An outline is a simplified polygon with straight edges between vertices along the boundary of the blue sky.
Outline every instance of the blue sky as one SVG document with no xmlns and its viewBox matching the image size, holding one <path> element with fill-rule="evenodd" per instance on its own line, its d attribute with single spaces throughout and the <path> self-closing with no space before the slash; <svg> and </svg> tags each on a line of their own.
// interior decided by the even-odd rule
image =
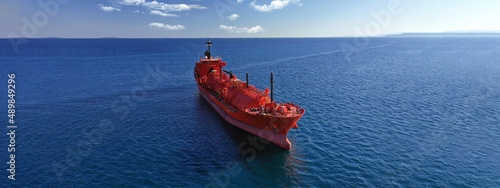
<svg viewBox="0 0 500 188">
<path fill-rule="evenodd" d="M 1 0 L 0 5 L 0 38 L 17 37 L 31 37 L 35 38 L 48 37 L 86 38 L 103 37 L 142 38 L 159 38 L 168 37 L 185 38 L 222 37 L 331 37 L 377 35 L 411 32 L 483 31 L 494 32 L 500 31 L 500 0 L 478 0 L 474 1 L 444 0 L 437 1 L 427 0 L 355 0 L 349 1 L 329 0 L 164 0 L 42 0 Z"/>
</svg>

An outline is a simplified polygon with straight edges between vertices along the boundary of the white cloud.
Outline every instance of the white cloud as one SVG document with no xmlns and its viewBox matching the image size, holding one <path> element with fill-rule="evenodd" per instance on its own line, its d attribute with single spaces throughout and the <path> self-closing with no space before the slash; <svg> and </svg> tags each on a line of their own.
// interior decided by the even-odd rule
<svg viewBox="0 0 500 188">
<path fill-rule="evenodd" d="M 232 26 L 220 25 L 220 27 L 219 28 L 228 32 L 235 33 L 243 33 L 252 34 L 262 32 L 265 30 L 259 25 L 258 25 L 254 27 L 249 28 L 245 27 L 241 28 Z"/>
<path fill-rule="evenodd" d="M 139 5 L 145 2 L 145 0 L 121 0 L 117 2 L 118 4 L 125 5 Z"/>
<path fill-rule="evenodd" d="M 282 9 L 291 3 L 298 4 L 296 5 L 302 6 L 301 0 L 273 0 L 270 4 L 258 5 L 257 5 L 255 1 L 256 0 L 252 1 L 251 6 L 252 7 L 256 10 L 262 12 L 270 12 L 274 10 Z"/>
<path fill-rule="evenodd" d="M 178 15 L 174 14 L 172 14 L 156 10 L 152 10 L 151 9 L 150 14 L 155 15 L 163 16 L 164 17 L 179 17 Z"/>
<path fill-rule="evenodd" d="M 237 27 L 222 25 L 220 25 L 220 29 L 231 32 L 235 32 L 239 33 L 240 31 L 239 32 Z"/>
<path fill-rule="evenodd" d="M 229 16 L 226 18 L 232 21 L 234 21 L 238 19 L 239 17 L 239 15 L 237 14 L 233 14 Z"/>
<path fill-rule="evenodd" d="M 161 10 L 168 11 L 186 11 L 191 9 L 191 7 L 185 4 L 168 4 L 162 3 L 155 1 L 151 1 L 153 2 L 145 2 L 141 5 L 151 9 Z"/>
<path fill-rule="evenodd" d="M 195 9 L 206 9 L 208 8 L 197 4 L 192 4 L 194 5 L 188 5 L 190 8 Z"/>
<path fill-rule="evenodd" d="M 195 4 L 191 5 L 183 4 L 169 4 L 161 2 L 159 2 L 155 0 L 151 1 L 141 0 L 119 0 L 115 2 L 120 5 L 131 6 L 142 6 L 148 9 L 166 11 L 186 11 L 192 9 L 205 9 L 208 7 L 204 7 L 200 5 Z"/>
<path fill-rule="evenodd" d="M 180 30 L 185 29 L 185 26 L 179 25 L 172 25 L 160 23 L 154 22 L 155 23 L 150 23 L 148 26 L 152 28 L 155 28 L 169 30 Z"/>
<path fill-rule="evenodd" d="M 237 0 L 237 3 L 241 3 L 245 0 Z"/>
<path fill-rule="evenodd" d="M 118 8 L 117 8 L 109 6 L 105 6 L 101 4 L 98 4 L 99 8 L 104 11 L 109 12 L 118 11 L 122 11 Z"/>
<path fill-rule="evenodd" d="M 251 28 L 247 30 L 247 33 L 251 34 L 256 33 L 262 32 L 265 30 L 259 25 L 256 26 Z"/>
</svg>

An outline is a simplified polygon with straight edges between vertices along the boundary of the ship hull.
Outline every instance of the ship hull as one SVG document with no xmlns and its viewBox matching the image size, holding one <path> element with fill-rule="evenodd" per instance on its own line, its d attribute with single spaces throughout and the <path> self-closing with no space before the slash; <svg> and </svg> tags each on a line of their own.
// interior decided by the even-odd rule
<svg viewBox="0 0 500 188">
<path fill-rule="evenodd" d="M 235 113 L 229 109 L 224 107 L 218 99 L 213 96 L 207 91 L 202 87 L 198 85 L 201 96 L 228 122 L 233 125 L 252 134 L 260 137 L 287 150 L 291 149 L 291 144 L 287 137 L 286 133 L 291 128 L 289 127 L 284 129 L 285 135 L 279 132 L 273 131 L 263 128 L 261 128 L 239 120 L 240 119 L 252 119 L 249 117 L 239 117 L 239 119 L 235 117 Z M 295 124 L 300 117 L 289 119 L 285 120 L 289 123 Z M 229 113 L 233 113 L 233 117 L 231 114 Z"/>
</svg>

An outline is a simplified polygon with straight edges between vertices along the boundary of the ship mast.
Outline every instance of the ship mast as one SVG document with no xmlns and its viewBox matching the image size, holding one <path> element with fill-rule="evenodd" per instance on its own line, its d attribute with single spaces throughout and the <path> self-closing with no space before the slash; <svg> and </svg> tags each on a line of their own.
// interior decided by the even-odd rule
<svg viewBox="0 0 500 188">
<path fill-rule="evenodd" d="M 271 102 L 274 102 L 273 91 L 274 84 L 272 83 L 274 83 L 273 74 L 271 71 L 271 81 L 270 79 L 271 87 Z"/>
<path fill-rule="evenodd" d="M 207 59 L 211 59 L 211 48 L 210 50 L 212 42 L 208 39 L 210 38 L 207 38 L 207 42 L 205 42 L 207 45 L 208 49 L 205 53 L 205 57 L 206 56 L 209 58 Z"/>
</svg>

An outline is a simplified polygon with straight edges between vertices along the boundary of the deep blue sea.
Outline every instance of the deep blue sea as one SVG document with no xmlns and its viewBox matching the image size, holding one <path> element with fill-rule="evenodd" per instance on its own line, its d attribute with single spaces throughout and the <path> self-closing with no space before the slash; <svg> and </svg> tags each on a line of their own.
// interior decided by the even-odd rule
<svg viewBox="0 0 500 188">
<path fill-rule="evenodd" d="M 228 64 L 225 68 L 244 81 L 245 73 L 249 73 L 250 83 L 261 89 L 269 87 L 270 71 L 275 75 L 275 97 L 278 101 L 295 103 L 306 109 L 306 114 L 298 121 L 299 129 L 290 130 L 288 137 L 292 144 L 292 149 L 287 151 L 270 144 L 266 145 L 251 135 L 227 123 L 200 95 L 193 76 L 195 63 L 204 52 L 206 39 L 28 39 L 28 43 L 20 45 L 16 54 L 8 39 L 0 39 L 0 109 L 1 134 L 0 138 L 1 186 L 36 187 L 352 187 L 500 187 L 500 38 L 283 38 L 257 39 L 212 39 L 213 55 L 222 57 Z M 8 179 L 8 154 L 7 80 L 10 73 L 15 73 L 16 141 L 16 181 Z"/>
</svg>

